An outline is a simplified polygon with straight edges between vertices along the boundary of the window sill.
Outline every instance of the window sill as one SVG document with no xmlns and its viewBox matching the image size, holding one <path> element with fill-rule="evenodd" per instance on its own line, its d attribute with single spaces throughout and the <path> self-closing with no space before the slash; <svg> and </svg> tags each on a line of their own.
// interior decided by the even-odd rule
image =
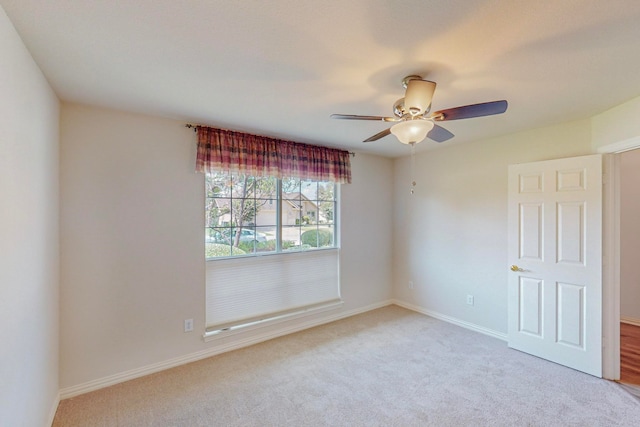
<svg viewBox="0 0 640 427">
<path fill-rule="evenodd" d="M 203 336 L 204 341 L 208 342 L 239 335 L 262 329 L 263 328 L 298 319 L 309 317 L 313 315 L 340 309 L 344 304 L 342 300 L 334 300 L 323 304 L 301 309 L 288 313 L 240 324 L 205 332 Z"/>
<path fill-rule="evenodd" d="M 280 256 L 284 255 L 286 256 L 298 254 L 313 253 L 323 251 L 339 250 L 341 248 L 338 246 L 328 246 L 324 247 L 302 250 L 280 251 L 260 252 L 244 254 L 240 255 L 228 256 L 210 257 L 206 257 L 205 260 L 207 263 L 225 260 L 244 259 L 244 260 L 251 259 L 274 256 Z"/>
</svg>

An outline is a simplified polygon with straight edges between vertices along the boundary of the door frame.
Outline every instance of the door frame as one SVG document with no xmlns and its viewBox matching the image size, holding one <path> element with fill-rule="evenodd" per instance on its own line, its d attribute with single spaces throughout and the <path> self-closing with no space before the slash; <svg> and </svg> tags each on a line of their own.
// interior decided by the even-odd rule
<svg viewBox="0 0 640 427">
<path fill-rule="evenodd" d="M 620 158 L 618 154 L 640 148 L 640 137 L 635 137 L 598 148 L 597 153 L 605 154 L 603 168 L 604 174 L 603 181 L 604 185 L 603 192 L 603 345 L 603 377 L 612 380 L 620 380 L 620 374 L 620 258 L 621 254 L 620 235 Z"/>
</svg>

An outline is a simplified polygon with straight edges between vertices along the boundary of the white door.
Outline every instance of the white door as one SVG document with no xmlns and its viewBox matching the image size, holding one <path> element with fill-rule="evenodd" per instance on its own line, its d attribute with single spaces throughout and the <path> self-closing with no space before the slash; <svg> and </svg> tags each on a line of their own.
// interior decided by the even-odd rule
<svg viewBox="0 0 640 427">
<path fill-rule="evenodd" d="M 509 183 L 508 220 L 509 233 L 508 328 L 508 343 L 510 347 L 600 377 L 602 376 L 602 155 L 587 156 L 514 165 L 509 166 Z"/>
</svg>

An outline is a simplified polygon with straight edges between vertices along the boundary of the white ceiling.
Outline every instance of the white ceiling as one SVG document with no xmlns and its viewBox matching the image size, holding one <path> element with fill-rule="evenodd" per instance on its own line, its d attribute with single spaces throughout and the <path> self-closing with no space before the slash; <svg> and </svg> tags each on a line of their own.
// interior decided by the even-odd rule
<svg viewBox="0 0 640 427">
<path fill-rule="evenodd" d="M 408 148 L 390 136 L 365 145 L 361 141 L 389 125 L 381 122 L 330 120 L 330 113 L 377 115 L 391 115 L 394 101 L 404 95 L 401 79 L 407 74 L 419 74 L 438 83 L 432 110 L 501 99 L 509 100 L 509 110 L 503 115 L 441 123 L 457 136 L 444 144 L 450 145 L 591 116 L 640 95 L 640 2 L 636 0 L 408 0 L 404 1 L 382 0 L 135 0 L 0 0 L 1 4 L 61 100 L 164 116 L 191 122 L 298 141 L 393 156 L 408 155 Z M 417 147 L 422 150 L 439 145 L 427 139 Z"/>
</svg>

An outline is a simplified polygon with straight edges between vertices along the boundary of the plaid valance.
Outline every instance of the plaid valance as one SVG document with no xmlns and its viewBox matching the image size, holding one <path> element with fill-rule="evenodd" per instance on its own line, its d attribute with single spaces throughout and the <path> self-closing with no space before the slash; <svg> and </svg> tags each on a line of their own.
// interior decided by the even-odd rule
<svg viewBox="0 0 640 427">
<path fill-rule="evenodd" d="M 201 172 L 226 171 L 237 172 L 257 176 L 274 176 L 280 178 L 296 178 L 315 181 L 330 181 L 338 183 L 351 183 L 350 155 L 348 151 L 328 148 L 221 129 L 197 126 L 198 144 L 196 164 L 196 171 Z"/>
</svg>

